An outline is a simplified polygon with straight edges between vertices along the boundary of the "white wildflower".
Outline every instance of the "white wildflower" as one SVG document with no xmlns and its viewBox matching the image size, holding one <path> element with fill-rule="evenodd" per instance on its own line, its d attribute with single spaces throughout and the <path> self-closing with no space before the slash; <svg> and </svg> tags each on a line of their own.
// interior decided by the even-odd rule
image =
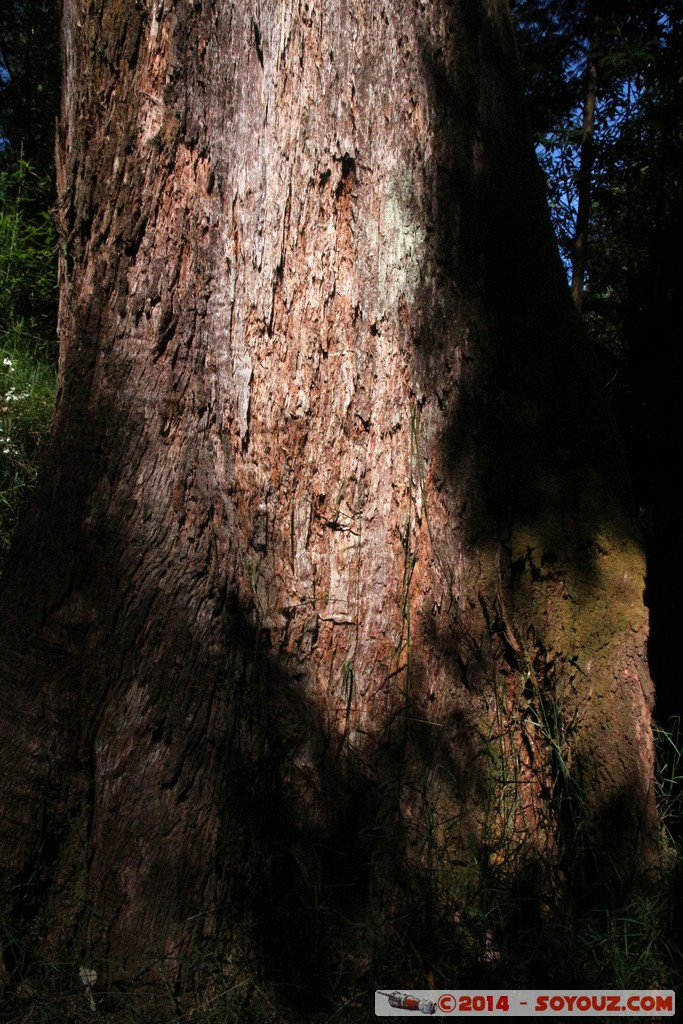
<svg viewBox="0 0 683 1024">
<path fill-rule="evenodd" d="M 79 969 L 79 976 L 85 991 L 85 996 L 88 1002 L 89 1007 L 92 1012 L 96 1012 L 96 1006 L 92 992 L 92 986 L 97 982 L 97 971 L 81 966 Z"/>
</svg>

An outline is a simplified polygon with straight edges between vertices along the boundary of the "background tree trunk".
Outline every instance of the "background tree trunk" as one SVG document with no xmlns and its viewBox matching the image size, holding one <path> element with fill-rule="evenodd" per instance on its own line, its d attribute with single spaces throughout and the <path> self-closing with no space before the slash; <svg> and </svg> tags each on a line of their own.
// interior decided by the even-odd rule
<svg viewBox="0 0 683 1024">
<path fill-rule="evenodd" d="M 655 827 L 642 556 L 618 443 L 556 254 L 524 118 L 506 3 L 256 4 L 89 3 L 65 1 L 63 22 L 64 90 L 58 161 L 62 246 L 60 391 L 51 449 L 35 502 L 10 557 L 3 595 L 1 774 L 3 876 L 12 882 L 14 915 L 43 920 L 49 946 L 73 945 L 123 979 L 159 963 L 173 982 L 211 948 L 259 964 L 265 976 L 307 991 L 412 948 L 427 948 L 437 919 L 457 938 L 460 906 L 480 865 L 506 879 L 527 879 L 538 899 L 584 881 L 587 857 L 605 882 L 637 873 L 654 852 Z"/>
</svg>

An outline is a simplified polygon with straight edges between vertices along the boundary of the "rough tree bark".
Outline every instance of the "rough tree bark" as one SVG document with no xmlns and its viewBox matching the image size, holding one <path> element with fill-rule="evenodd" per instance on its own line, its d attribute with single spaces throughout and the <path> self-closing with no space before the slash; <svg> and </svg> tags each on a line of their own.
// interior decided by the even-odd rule
<svg viewBox="0 0 683 1024">
<path fill-rule="evenodd" d="M 75 946 L 128 979 L 159 957 L 169 978 L 205 949 L 235 951 L 296 987 L 363 969 L 356 960 L 399 944 L 409 925 L 441 918 L 457 933 L 459 903 L 477 864 L 510 878 L 532 876 L 541 895 L 570 886 L 588 856 L 606 879 L 637 873 L 654 851 L 653 766 L 642 556 L 619 446 L 556 254 L 523 115 L 514 44 L 504 0 L 260 3 L 64 0 L 64 95 L 58 147 L 61 245 L 61 386 L 51 447 L 35 500 L 12 552 L 2 594 L 1 855 L 11 914 L 42 920 L 48 946 Z"/>
</svg>

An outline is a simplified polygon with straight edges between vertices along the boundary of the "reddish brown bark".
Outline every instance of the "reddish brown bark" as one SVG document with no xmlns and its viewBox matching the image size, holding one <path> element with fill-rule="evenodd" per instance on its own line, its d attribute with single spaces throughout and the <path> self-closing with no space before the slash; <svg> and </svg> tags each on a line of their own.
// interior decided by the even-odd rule
<svg viewBox="0 0 683 1024">
<path fill-rule="evenodd" d="M 210 946 L 214 963 L 256 962 L 267 977 L 306 987 L 362 970 L 352 959 L 396 952 L 406 928 L 439 919 L 457 941 L 457 909 L 473 869 L 489 860 L 508 879 L 536 870 L 544 887 L 571 884 L 577 832 L 607 878 L 637 872 L 653 850 L 652 753 L 642 558 L 617 441 L 557 260 L 522 113 L 515 54 L 505 3 L 286 6 L 107 3 L 97 0 L 84 13 L 70 1 L 64 11 L 65 95 L 59 147 L 62 236 L 61 383 L 52 447 L 32 511 L 15 546 L 3 595 L 2 856 L 4 877 L 27 882 L 40 864 L 51 898 L 34 895 L 57 946 L 70 942 L 127 979 L 151 964 L 173 978 Z M 515 801 L 509 800 L 509 765 L 516 766 Z"/>
</svg>

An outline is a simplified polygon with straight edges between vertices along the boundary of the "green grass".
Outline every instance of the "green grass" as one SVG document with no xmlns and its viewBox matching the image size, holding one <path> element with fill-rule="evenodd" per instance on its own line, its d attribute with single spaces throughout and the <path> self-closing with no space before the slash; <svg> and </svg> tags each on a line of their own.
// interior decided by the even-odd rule
<svg viewBox="0 0 683 1024">
<path fill-rule="evenodd" d="M 39 461 L 49 430 L 56 390 L 56 315 L 57 283 L 55 249 L 56 241 L 51 216 L 47 208 L 49 185 L 38 177 L 28 163 L 20 159 L 11 169 L 0 170 L 0 564 L 4 558 L 22 506 L 36 479 Z"/>
<path fill-rule="evenodd" d="M 509 893 L 489 891 L 486 913 L 483 904 L 462 916 L 463 937 L 457 944 L 443 942 L 442 950 L 435 930 L 431 951 L 438 959 L 425 958 L 425 946 L 409 948 L 408 921 L 404 948 L 399 941 L 393 956 L 372 964 L 358 978 L 332 979 L 326 993 L 311 985 L 309 1010 L 303 992 L 293 1007 L 235 945 L 229 955 L 197 954 L 196 962 L 185 961 L 180 973 L 187 976 L 187 988 L 165 975 L 167 969 L 162 956 L 137 973 L 135 984 L 108 986 L 102 983 L 110 965 L 78 959 L 54 961 L 27 956 L 30 969 L 22 979 L 15 975 L 3 996 L 0 983 L 0 1020 L 6 1024 L 86 1024 L 95 1020 L 113 1024 L 278 1024 L 355 1024 L 371 1019 L 374 993 L 377 988 L 495 989 L 680 990 L 682 960 L 672 930 L 676 907 L 670 874 L 656 892 L 639 893 L 619 909 L 586 912 L 577 907 L 556 907 L 542 917 L 519 915 L 516 926 L 511 929 Z M 326 1008 L 320 994 L 331 996 Z M 607 1016 L 591 1018 L 596 1021 L 615 1019 Z M 83 978 L 94 980 L 89 988 Z"/>
<path fill-rule="evenodd" d="M 0 562 L 5 556 L 21 509 L 35 482 L 40 458 L 49 433 L 56 392 L 56 369 L 54 356 L 47 343 L 33 340 L 22 322 L 17 322 L 0 332 Z"/>
</svg>

